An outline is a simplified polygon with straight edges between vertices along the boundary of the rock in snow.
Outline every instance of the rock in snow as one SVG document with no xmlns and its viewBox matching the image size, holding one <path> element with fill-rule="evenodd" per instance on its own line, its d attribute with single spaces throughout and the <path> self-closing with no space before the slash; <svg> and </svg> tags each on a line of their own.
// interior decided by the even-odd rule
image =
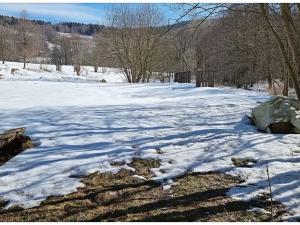
<svg viewBox="0 0 300 225">
<path fill-rule="evenodd" d="M 260 130 L 267 131 L 274 133 L 284 133 L 282 134 L 291 133 L 300 133 L 300 102 L 296 99 L 289 98 L 287 97 L 278 96 L 274 97 L 270 97 L 267 101 L 256 107 L 252 111 L 252 117 L 255 124 Z"/>
</svg>

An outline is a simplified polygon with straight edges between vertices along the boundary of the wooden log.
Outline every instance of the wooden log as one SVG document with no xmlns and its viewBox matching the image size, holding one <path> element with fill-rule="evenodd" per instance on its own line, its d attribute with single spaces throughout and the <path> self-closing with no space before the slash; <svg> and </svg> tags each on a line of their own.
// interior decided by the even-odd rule
<svg viewBox="0 0 300 225">
<path fill-rule="evenodd" d="M 0 134 L 0 166 L 7 162 L 9 160 L 17 155 L 26 149 L 34 147 L 34 146 L 30 138 L 31 137 L 26 136 L 25 133 L 26 129 L 22 127 L 23 128 L 18 128 L 9 130 L 4 132 L 5 133 Z"/>
<path fill-rule="evenodd" d="M 21 128 L 17 128 L 8 130 L 0 134 L 0 150 L 6 145 L 10 144 L 12 142 L 18 137 L 25 134 L 26 128 L 22 127 Z"/>
</svg>

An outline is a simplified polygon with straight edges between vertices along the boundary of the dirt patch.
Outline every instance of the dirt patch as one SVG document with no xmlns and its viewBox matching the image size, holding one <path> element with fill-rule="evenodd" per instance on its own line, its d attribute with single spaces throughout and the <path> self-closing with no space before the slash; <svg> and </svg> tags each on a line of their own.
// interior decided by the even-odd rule
<svg viewBox="0 0 300 225">
<path fill-rule="evenodd" d="M 233 157 L 232 159 L 231 157 L 231 160 L 234 165 L 234 166 L 239 167 L 245 167 L 250 168 L 254 165 L 253 164 L 257 163 L 257 160 L 254 159 L 249 157 L 241 158 L 237 158 Z"/>
<path fill-rule="evenodd" d="M 151 171 L 152 168 L 156 168 L 160 167 L 160 164 L 158 160 L 154 159 L 142 159 L 136 158 L 134 159 L 133 159 L 132 163 L 129 164 L 129 166 L 135 169 L 134 175 L 135 174 L 141 176 L 145 178 L 150 178 L 154 176 L 152 172 Z"/>
<path fill-rule="evenodd" d="M 121 169 L 117 174 L 107 173 L 94 173 L 82 178 L 82 182 L 86 185 L 84 188 L 79 188 L 77 192 L 64 196 L 50 197 L 37 207 L 29 209 L 23 209 L 19 207 L 14 207 L 0 212 L 0 221 L 270 221 L 270 215 L 254 212 L 246 211 L 254 207 L 258 207 L 270 211 L 269 204 L 265 198 L 249 202 L 236 201 L 225 194 L 231 187 L 237 186 L 240 182 L 239 178 L 219 173 L 189 173 L 181 176 L 175 179 L 175 185 L 170 189 L 164 191 L 160 184 L 148 179 L 153 176 L 150 169 L 159 166 L 159 161 L 153 159 L 149 160 L 135 159 L 129 166 L 135 168 L 135 172 L 129 170 Z M 281 205 L 273 202 L 274 212 L 274 220 L 277 222 L 284 211 Z M 143 175 L 143 179 L 138 177 Z M 3 202 L 1 207 L 5 207 Z"/>
</svg>

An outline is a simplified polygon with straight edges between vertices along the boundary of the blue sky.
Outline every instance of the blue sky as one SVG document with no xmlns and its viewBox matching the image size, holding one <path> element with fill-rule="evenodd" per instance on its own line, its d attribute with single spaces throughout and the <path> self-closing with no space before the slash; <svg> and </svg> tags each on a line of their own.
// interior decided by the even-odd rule
<svg viewBox="0 0 300 225">
<path fill-rule="evenodd" d="M 73 3 L 75 4 L 67 3 L 58 4 L 56 3 L 44 3 L 40 4 L 24 3 L 23 4 L 17 3 L 11 4 L 0 4 L 0 14 L 4 15 L 15 16 L 19 16 L 21 10 L 24 9 L 28 12 L 29 19 L 38 19 L 48 21 L 55 23 L 63 21 L 68 21 L 101 24 L 105 24 L 106 20 L 106 13 L 110 7 L 115 4 L 101 3 Z M 167 19 L 171 22 L 171 18 L 176 19 L 177 17 L 176 13 L 166 4 L 159 3 L 158 5 L 165 14 Z"/>
</svg>

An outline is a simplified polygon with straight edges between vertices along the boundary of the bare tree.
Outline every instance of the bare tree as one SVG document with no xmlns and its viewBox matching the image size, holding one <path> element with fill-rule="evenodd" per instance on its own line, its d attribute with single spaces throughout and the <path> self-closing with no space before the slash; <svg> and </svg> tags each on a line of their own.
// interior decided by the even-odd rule
<svg viewBox="0 0 300 225">
<path fill-rule="evenodd" d="M 176 32 L 175 37 L 176 55 L 178 63 L 178 69 L 181 71 L 189 71 L 195 68 L 195 51 L 194 34 L 193 30 L 187 28 L 181 31 L 182 30 Z"/>
<path fill-rule="evenodd" d="M 93 67 L 94 65 L 94 71 L 100 67 L 119 67 L 120 64 L 116 56 L 111 38 L 111 32 L 108 28 L 108 30 L 104 30 L 100 32 L 95 34 L 93 37 L 93 48 L 91 52 L 91 59 L 89 65 L 90 63 Z"/>
<path fill-rule="evenodd" d="M 103 42 L 99 34 L 96 35 L 95 34 L 93 38 L 92 49 L 90 50 L 89 59 L 90 57 L 89 62 L 94 68 L 94 72 L 98 72 L 98 68 L 101 63 L 101 57 L 103 53 L 104 55 L 104 49 Z"/>
<path fill-rule="evenodd" d="M 109 18 L 110 24 L 111 26 L 110 35 L 112 39 L 114 51 L 122 68 L 126 78 L 129 83 L 148 82 L 153 71 L 152 68 L 154 50 L 161 31 L 157 28 L 162 20 L 162 15 L 158 9 L 154 5 L 148 4 L 143 4 L 133 8 L 127 5 L 123 5 L 112 9 Z"/>
<path fill-rule="evenodd" d="M 300 97 L 300 86 L 299 82 L 300 76 L 300 4 L 285 3 L 237 4 L 200 4 L 179 4 L 179 7 L 185 9 L 185 15 L 191 14 L 206 15 L 205 18 L 210 18 L 210 22 L 214 21 L 213 25 L 214 35 L 208 38 L 210 32 L 206 32 L 199 45 L 197 56 L 200 48 L 206 55 L 205 60 L 208 65 L 210 57 L 215 66 L 220 71 L 219 76 L 228 83 L 235 83 L 239 88 L 244 82 L 243 86 L 251 85 L 256 81 L 266 79 L 269 85 L 269 89 L 274 89 L 274 85 L 279 78 L 284 84 L 282 94 L 287 95 L 290 84 L 290 80 L 299 100 Z M 209 46 L 209 50 L 205 50 L 204 42 Z M 194 27 L 197 29 L 203 20 Z M 219 17 L 211 19 L 215 15 L 219 15 Z"/>
<path fill-rule="evenodd" d="M 280 14 L 284 29 L 285 30 L 276 30 L 270 15 L 270 5 L 263 2 L 260 6 L 261 12 L 273 34 L 277 42 L 288 71 L 289 76 L 290 76 L 294 86 L 295 91 L 297 95 L 298 99 L 300 99 L 300 87 L 299 83 L 300 71 L 300 29 L 298 28 L 296 20 L 300 17 L 300 7 L 298 3 L 295 7 L 293 4 L 283 3 L 280 4 Z M 288 40 L 288 44 L 289 45 L 285 46 L 284 42 L 281 38 L 283 35 Z M 294 7 L 295 11 L 295 15 L 292 15 L 291 7 Z M 290 59 L 288 53 L 290 51 L 292 56 Z"/>
<path fill-rule="evenodd" d="M 17 43 L 21 53 L 23 62 L 23 67 L 25 70 L 26 66 L 27 58 L 35 56 L 39 51 L 37 44 L 38 37 L 39 38 L 40 38 L 38 33 L 37 32 L 36 26 L 30 22 L 27 18 L 27 12 L 23 9 L 20 14 L 20 19 L 18 24 L 16 28 L 18 34 L 17 35 Z"/>
<path fill-rule="evenodd" d="M 4 65 L 6 57 L 8 56 L 11 45 L 11 39 L 12 37 L 10 29 L 6 27 L 2 26 L 0 26 L 0 49 L 2 62 Z"/>
<path fill-rule="evenodd" d="M 178 59 L 176 55 L 176 41 L 173 33 L 169 33 L 169 35 L 166 35 L 160 39 L 157 43 L 157 46 L 154 51 L 153 56 L 153 71 L 158 72 L 157 76 L 158 75 L 174 72 L 178 70 Z"/>
<path fill-rule="evenodd" d="M 69 37 L 61 37 L 57 40 L 56 44 L 59 46 L 63 56 L 63 63 L 64 65 L 68 65 L 72 64 L 72 59 L 73 55 L 72 50 L 72 42 L 71 42 Z"/>
<path fill-rule="evenodd" d="M 63 54 L 62 49 L 60 45 L 58 45 L 59 41 L 56 41 L 56 43 L 52 49 L 51 52 L 51 61 L 56 67 L 56 71 L 61 71 L 61 67 L 63 64 Z"/>
<path fill-rule="evenodd" d="M 86 53 L 88 49 L 88 42 L 86 39 L 82 38 L 78 35 L 72 35 L 72 36 L 69 41 L 71 42 L 72 61 L 74 66 L 74 72 L 76 72 L 78 76 L 81 72 L 81 66 L 84 64 L 85 60 Z"/>
</svg>

